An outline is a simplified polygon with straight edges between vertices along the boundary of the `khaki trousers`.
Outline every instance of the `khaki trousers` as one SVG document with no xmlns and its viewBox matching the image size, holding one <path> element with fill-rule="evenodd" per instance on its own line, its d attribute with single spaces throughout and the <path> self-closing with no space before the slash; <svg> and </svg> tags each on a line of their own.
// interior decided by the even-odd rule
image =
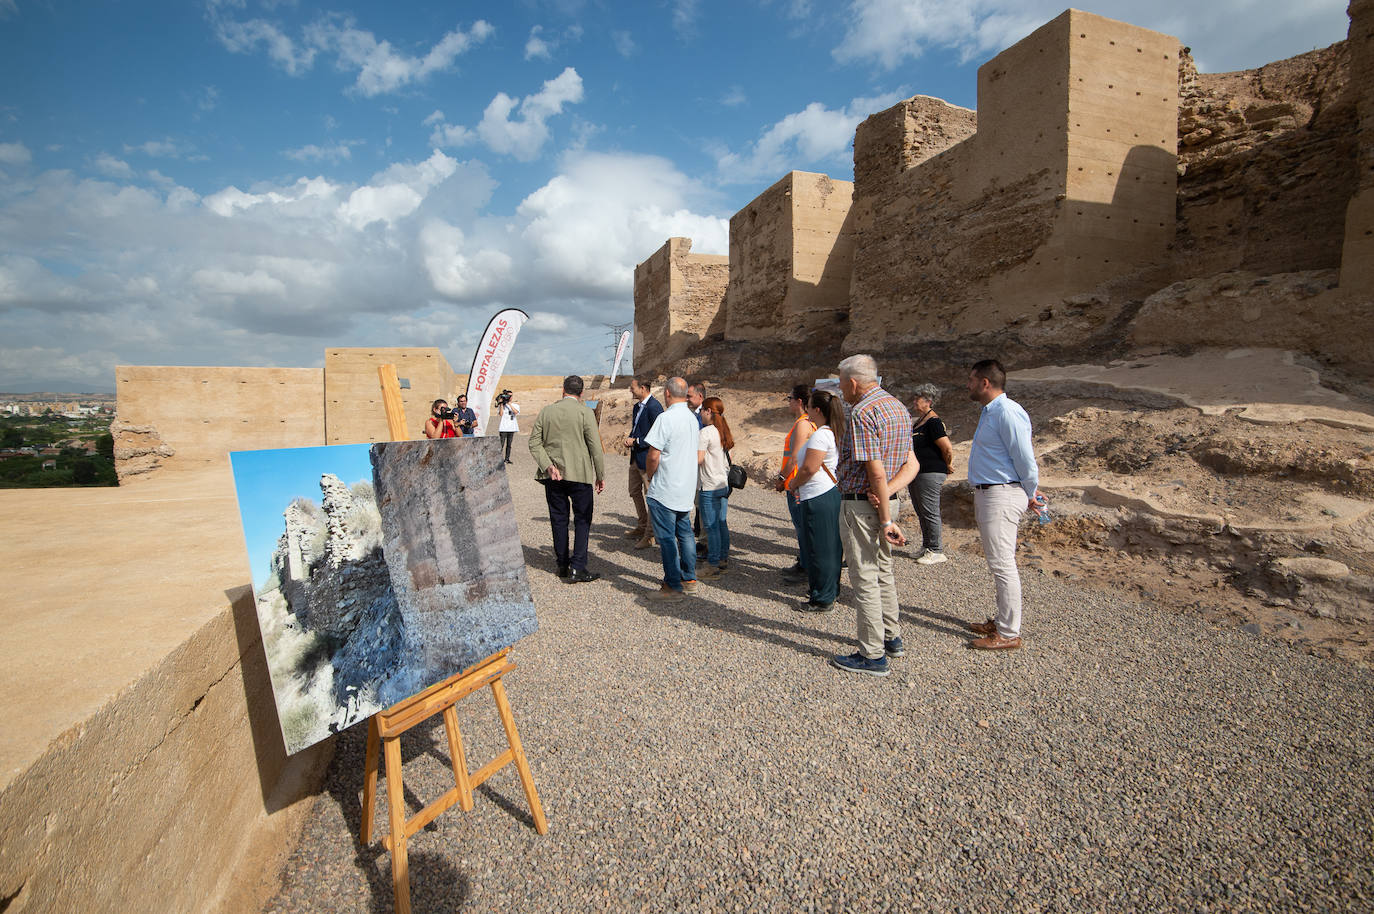
<svg viewBox="0 0 1374 914">
<path fill-rule="evenodd" d="M 1019 637 L 1022 611 L 1021 586 L 1016 560 L 1016 548 L 1019 523 L 1028 506 L 1027 496 L 1019 485 L 999 485 L 986 489 L 975 489 L 975 516 L 987 565 L 995 580 L 997 611 L 996 622 L 998 633 L 1005 638 Z"/>
<path fill-rule="evenodd" d="M 885 656 L 884 641 L 900 636 L 900 623 L 891 547 L 883 537 L 876 509 L 865 500 L 845 500 L 841 503 L 840 526 L 849 568 L 849 580 L 855 596 L 859 652 L 868 659 L 879 659 Z M 895 521 L 898 505 L 894 500 L 889 511 Z"/>
<path fill-rule="evenodd" d="M 635 508 L 637 516 L 637 528 L 647 534 L 653 532 L 645 497 L 646 485 L 644 471 L 639 468 L 632 459 L 629 466 L 628 483 L 628 491 Z"/>
</svg>

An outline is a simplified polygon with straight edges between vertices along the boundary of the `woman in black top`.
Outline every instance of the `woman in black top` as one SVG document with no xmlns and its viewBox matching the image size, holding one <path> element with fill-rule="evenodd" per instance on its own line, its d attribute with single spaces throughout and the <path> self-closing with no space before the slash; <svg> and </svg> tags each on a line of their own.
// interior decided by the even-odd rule
<svg viewBox="0 0 1374 914">
<path fill-rule="evenodd" d="M 941 390 L 933 384 L 925 384 L 917 388 L 912 402 L 915 421 L 913 425 L 913 449 L 919 461 L 919 471 L 915 480 L 907 487 L 917 512 L 922 532 L 923 548 L 917 559 L 919 564 L 930 565 L 947 561 L 942 549 L 940 506 L 941 492 L 947 476 L 953 469 L 953 452 L 944 424 L 934 409 Z"/>
</svg>

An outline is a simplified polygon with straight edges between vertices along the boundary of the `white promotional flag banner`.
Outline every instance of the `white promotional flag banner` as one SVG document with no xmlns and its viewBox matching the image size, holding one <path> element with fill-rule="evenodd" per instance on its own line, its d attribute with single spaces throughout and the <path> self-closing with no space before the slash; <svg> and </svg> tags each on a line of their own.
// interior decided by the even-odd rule
<svg viewBox="0 0 1374 914">
<path fill-rule="evenodd" d="M 619 372 L 619 368 L 630 337 L 630 331 L 623 332 L 617 348 L 612 372 L 610 378 L 610 384 L 614 383 Z"/>
<path fill-rule="evenodd" d="M 511 308 L 497 313 L 490 321 L 476 351 L 468 379 L 467 391 L 468 405 L 474 412 L 477 420 L 475 435 L 484 436 L 493 398 L 496 393 L 508 358 L 520 329 L 530 316 L 522 310 Z"/>
</svg>

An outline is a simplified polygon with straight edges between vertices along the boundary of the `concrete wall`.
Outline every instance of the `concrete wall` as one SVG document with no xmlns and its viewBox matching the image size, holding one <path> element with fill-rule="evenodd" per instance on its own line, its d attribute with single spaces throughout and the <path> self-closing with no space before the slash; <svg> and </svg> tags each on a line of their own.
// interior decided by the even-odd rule
<svg viewBox="0 0 1374 914">
<path fill-rule="evenodd" d="M 233 367 L 116 366 L 117 422 L 136 428 L 147 429 L 175 453 L 163 459 L 166 466 L 182 468 L 223 461 L 228 451 L 318 445 L 324 443 L 324 374 L 318 369 Z M 123 475 L 127 453 L 120 453 L 124 443 L 117 434 L 116 457 Z"/>
<path fill-rule="evenodd" d="M 451 406 L 466 388 L 466 377 L 461 388 L 449 364 L 436 348 L 334 348 L 325 350 L 324 395 L 326 414 L 325 443 L 332 445 L 390 440 L 378 373 L 379 365 L 394 364 L 399 378 L 409 379 L 410 387 L 401 391 L 407 427 L 411 438 L 420 438 L 433 401 L 441 397 L 449 398 Z"/>
<path fill-rule="evenodd" d="M 833 180 L 822 174 L 792 171 L 732 217 L 730 224 L 729 284 L 725 303 L 727 340 L 773 339 L 799 341 L 816 333 L 830 331 L 847 318 L 853 255 L 853 237 L 849 223 L 854 184 Z"/>
<path fill-rule="evenodd" d="M 634 288 L 635 314 L 634 360 L 636 371 L 652 373 L 681 357 L 690 346 L 709 336 L 723 335 L 725 323 L 724 304 L 729 277 L 727 256 L 691 254 L 691 239 L 676 237 L 670 239 L 653 255 L 636 266 Z"/>
</svg>

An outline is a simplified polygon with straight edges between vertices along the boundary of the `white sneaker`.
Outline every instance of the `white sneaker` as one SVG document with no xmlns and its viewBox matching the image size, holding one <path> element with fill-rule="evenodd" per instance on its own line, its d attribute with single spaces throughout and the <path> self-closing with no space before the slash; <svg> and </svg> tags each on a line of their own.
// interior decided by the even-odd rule
<svg viewBox="0 0 1374 914">
<path fill-rule="evenodd" d="M 918 564 L 927 565 L 931 565 L 946 562 L 947 558 L 943 552 L 925 550 L 916 560 Z"/>
</svg>

